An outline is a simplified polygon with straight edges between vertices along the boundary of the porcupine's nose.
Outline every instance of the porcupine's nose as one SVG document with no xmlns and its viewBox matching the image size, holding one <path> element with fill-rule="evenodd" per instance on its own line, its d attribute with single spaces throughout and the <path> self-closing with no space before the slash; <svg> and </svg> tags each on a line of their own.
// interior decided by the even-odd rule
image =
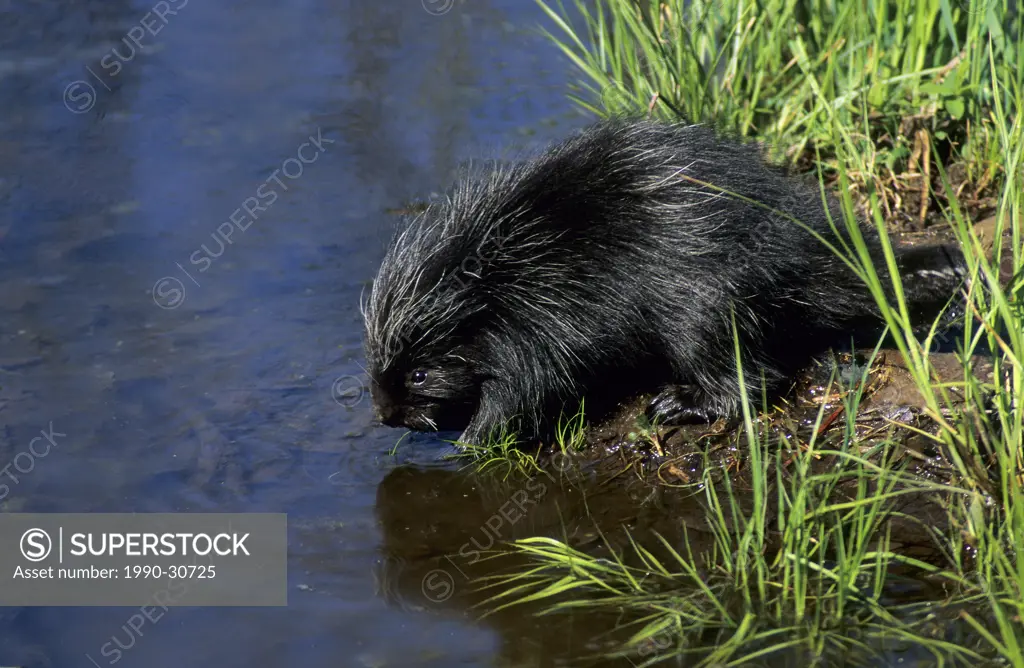
<svg viewBox="0 0 1024 668">
<path fill-rule="evenodd" d="M 378 421 L 383 425 L 392 427 L 399 426 L 399 411 L 391 406 L 377 406 L 375 409 L 375 415 Z"/>
<path fill-rule="evenodd" d="M 396 421 L 399 416 L 399 412 L 394 404 L 376 383 L 371 385 L 371 403 L 375 420 L 380 423 L 387 426 L 396 426 Z"/>
</svg>

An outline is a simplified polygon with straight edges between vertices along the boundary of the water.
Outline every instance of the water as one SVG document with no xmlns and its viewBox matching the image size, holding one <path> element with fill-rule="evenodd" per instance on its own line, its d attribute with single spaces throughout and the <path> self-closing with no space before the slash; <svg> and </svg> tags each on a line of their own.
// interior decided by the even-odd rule
<svg viewBox="0 0 1024 668">
<path fill-rule="evenodd" d="M 479 624 L 460 605 L 409 605 L 423 575 L 402 586 L 395 563 L 423 570 L 414 546 L 447 520 L 447 538 L 422 541 L 430 557 L 486 537 L 487 503 L 459 512 L 450 472 L 427 465 L 380 485 L 397 462 L 385 456 L 401 432 L 372 426 L 368 399 L 348 394 L 362 373 L 359 298 L 381 255 L 396 209 L 444 188 L 460 162 L 512 147 L 533 149 L 587 122 L 564 96 L 572 69 L 533 28 L 546 19 L 535 3 L 514 0 L 448 0 L 245 2 L 182 0 L 153 3 L 41 1 L 2 6 L 0 57 L 0 466 L 13 461 L 43 428 L 62 434 L 46 456 L 25 459 L 0 506 L 6 512 L 287 512 L 290 520 L 288 608 L 174 608 L 137 630 L 128 623 L 138 608 L 29 608 L 0 610 L 0 666 L 436 666 L 547 665 L 578 652 L 569 629 L 551 629 L 520 613 Z M 439 444 L 425 435 L 404 440 L 398 461 L 430 461 Z M 447 497 L 432 516 L 421 511 L 436 474 Z M 531 522 L 520 522 L 514 532 L 530 533 Z"/>
</svg>

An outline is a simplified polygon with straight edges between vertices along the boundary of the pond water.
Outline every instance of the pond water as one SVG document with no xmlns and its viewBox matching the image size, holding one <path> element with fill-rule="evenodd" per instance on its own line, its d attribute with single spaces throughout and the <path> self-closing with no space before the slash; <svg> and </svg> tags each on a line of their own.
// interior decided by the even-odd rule
<svg viewBox="0 0 1024 668">
<path fill-rule="evenodd" d="M 0 609 L 0 666 L 429 666 L 550 665 L 578 652 L 572 629 L 551 627 L 519 613 L 479 624 L 455 596 L 423 600 L 424 558 L 455 551 L 469 540 L 488 541 L 486 522 L 512 495 L 490 494 L 433 460 L 441 444 L 425 434 L 404 440 L 397 458 L 386 456 L 402 432 L 372 425 L 369 400 L 350 393 L 362 372 L 359 296 L 376 268 L 398 208 L 445 188 L 460 162 L 512 148 L 533 149 L 587 122 L 565 96 L 571 67 L 535 28 L 547 19 L 534 3 L 521 0 L 234 1 L 80 2 L 41 0 L 20 6 L 2 3 L 0 31 L 0 467 L 9 464 L 43 428 L 57 433 L 55 448 L 22 464 L 0 505 L 3 512 L 286 512 L 289 517 L 289 604 L 287 608 L 175 608 L 137 630 L 127 623 L 137 607 L 32 607 Z M 516 524 L 515 534 L 528 535 L 536 519 Z"/>
</svg>

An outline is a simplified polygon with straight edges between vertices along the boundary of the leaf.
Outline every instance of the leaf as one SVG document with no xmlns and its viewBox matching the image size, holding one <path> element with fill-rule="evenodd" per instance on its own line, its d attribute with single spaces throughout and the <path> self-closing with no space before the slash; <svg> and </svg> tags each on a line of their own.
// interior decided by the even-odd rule
<svg viewBox="0 0 1024 668">
<path fill-rule="evenodd" d="M 943 104 L 944 107 L 954 119 L 958 119 L 963 116 L 965 109 L 965 103 L 963 99 L 964 98 L 957 97 L 946 99 Z"/>
</svg>

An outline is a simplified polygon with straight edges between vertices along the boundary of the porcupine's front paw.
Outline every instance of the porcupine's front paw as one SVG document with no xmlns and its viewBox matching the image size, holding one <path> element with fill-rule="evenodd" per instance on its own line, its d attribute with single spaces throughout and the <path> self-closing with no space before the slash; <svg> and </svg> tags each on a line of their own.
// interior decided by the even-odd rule
<svg viewBox="0 0 1024 668">
<path fill-rule="evenodd" d="M 459 436 L 455 444 L 457 448 L 464 451 L 476 447 L 483 446 L 499 439 L 501 432 L 497 422 L 488 415 L 477 413 Z"/>
<path fill-rule="evenodd" d="M 522 408 L 521 393 L 514 388 L 492 379 L 484 382 L 481 386 L 480 397 L 474 414 L 458 440 L 461 447 L 466 445 L 483 447 L 500 443 L 508 445 L 509 439 L 517 441 L 526 436 L 524 432 L 532 432 L 532 424 L 524 421 L 524 416 L 527 412 Z"/>
<path fill-rule="evenodd" d="M 645 416 L 650 423 L 665 426 L 675 426 L 704 423 L 712 423 L 723 416 L 720 412 L 710 406 L 704 397 L 703 392 L 695 385 L 673 385 L 666 387 L 648 403 L 645 412 Z"/>
<path fill-rule="evenodd" d="M 463 452 L 472 448 L 483 444 L 486 440 L 482 435 L 479 430 L 472 426 L 472 425 L 462 432 L 453 445 L 457 449 Z"/>
<path fill-rule="evenodd" d="M 477 447 L 483 447 L 505 441 L 510 436 L 517 436 L 516 432 L 509 426 L 501 423 L 480 422 L 473 421 L 458 438 L 455 445 L 463 451 Z"/>
</svg>

